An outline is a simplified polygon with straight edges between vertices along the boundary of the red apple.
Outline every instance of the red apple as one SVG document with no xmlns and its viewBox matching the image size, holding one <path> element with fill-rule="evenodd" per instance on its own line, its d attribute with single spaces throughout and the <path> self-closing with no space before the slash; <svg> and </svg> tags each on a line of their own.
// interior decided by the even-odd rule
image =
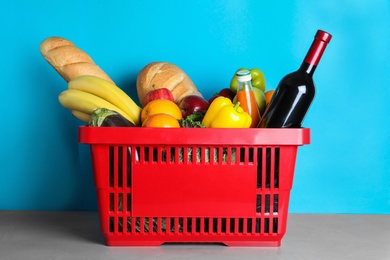
<svg viewBox="0 0 390 260">
<path fill-rule="evenodd" d="M 145 98 L 145 105 L 151 101 L 158 99 L 165 99 L 174 102 L 174 98 L 172 93 L 169 89 L 165 88 L 158 88 L 160 89 L 155 89 L 148 92 Z"/>
<path fill-rule="evenodd" d="M 191 114 L 195 112 L 203 111 L 207 110 L 209 106 L 209 102 L 202 97 L 201 97 L 197 95 L 188 95 L 180 100 L 177 105 L 181 108 L 183 118 L 184 118 Z"/>
<path fill-rule="evenodd" d="M 233 101 L 234 97 L 235 97 L 235 93 L 229 88 L 225 88 L 223 89 L 222 89 L 218 92 L 213 95 L 213 96 L 207 101 L 211 104 L 214 99 L 220 96 L 226 97 Z"/>
<path fill-rule="evenodd" d="M 208 100 L 209 104 L 211 104 L 213 100 L 217 98 L 218 96 L 219 98 L 219 93 L 218 92 L 214 93 L 214 95 Z"/>
<path fill-rule="evenodd" d="M 235 93 L 229 88 L 225 88 L 221 90 L 220 91 L 218 94 L 219 96 L 223 96 L 229 98 L 230 100 L 234 100 L 233 99 L 235 95 Z"/>
</svg>

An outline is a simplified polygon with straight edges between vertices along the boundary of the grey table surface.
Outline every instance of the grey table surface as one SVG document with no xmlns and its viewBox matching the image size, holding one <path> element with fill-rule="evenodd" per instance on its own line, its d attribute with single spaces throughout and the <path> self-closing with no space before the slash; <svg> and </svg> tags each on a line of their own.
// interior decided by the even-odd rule
<svg viewBox="0 0 390 260">
<path fill-rule="evenodd" d="M 41 260 L 50 259 L 60 260 L 71 259 L 102 259 L 106 260 L 111 259 L 205 259 L 265 259 L 269 260 L 320 259 L 364 259 L 371 260 L 390 259 L 390 215 L 358 215 L 354 214 L 336 215 L 312 214 L 289 214 L 288 219 L 287 231 L 280 247 L 229 247 L 217 244 L 171 244 L 154 247 L 110 247 L 105 245 L 103 237 L 100 231 L 98 212 L 18 211 L 0 211 L 0 260 L 12 259 L 19 260 L 27 259 L 32 260 L 37 259 Z"/>
</svg>

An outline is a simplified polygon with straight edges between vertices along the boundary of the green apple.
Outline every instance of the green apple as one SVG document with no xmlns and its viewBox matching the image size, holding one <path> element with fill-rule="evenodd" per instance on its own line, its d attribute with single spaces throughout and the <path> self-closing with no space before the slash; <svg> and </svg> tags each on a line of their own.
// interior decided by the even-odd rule
<svg viewBox="0 0 390 260">
<path fill-rule="evenodd" d="M 250 70 L 252 78 L 252 87 L 260 89 L 264 94 L 266 87 L 266 83 L 264 73 L 260 70 L 256 68 L 254 68 Z"/>
<path fill-rule="evenodd" d="M 231 80 L 230 85 L 230 89 L 235 93 L 237 92 L 238 84 L 238 82 L 235 74 L 234 74 Z M 245 68 L 239 68 L 236 72 L 240 70 L 247 69 Z"/>
<path fill-rule="evenodd" d="M 264 112 L 266 107 L 266 100 L 264 92 L 262 91 L 258 88 L 253 88 L 253 89 L 257 103 L 259 109 L 260 115 L 263 115 Z"/>
</svg>

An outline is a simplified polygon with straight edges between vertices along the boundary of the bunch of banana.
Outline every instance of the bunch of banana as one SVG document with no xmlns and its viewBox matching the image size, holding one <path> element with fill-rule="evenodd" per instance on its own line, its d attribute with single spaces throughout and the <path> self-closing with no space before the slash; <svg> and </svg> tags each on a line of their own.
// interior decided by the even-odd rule
<svg viewBox="0 0 390 260">
<path fill-rule="evenodd" d="M 59 101 L 62 106 L 71 110 L 73 115 L 84 122 L 88 122 L 91 114 L 97 108 L 106 108 L 115 111 L 119 113 L 135 125 L 140 125 L 140 119 L 141 109 L 127 94 L 114 84 L 99 77 L 87 75 L 83 75 L 72 79 L 68 83 L 68 89 L 59 94 Z"/>
</svg>

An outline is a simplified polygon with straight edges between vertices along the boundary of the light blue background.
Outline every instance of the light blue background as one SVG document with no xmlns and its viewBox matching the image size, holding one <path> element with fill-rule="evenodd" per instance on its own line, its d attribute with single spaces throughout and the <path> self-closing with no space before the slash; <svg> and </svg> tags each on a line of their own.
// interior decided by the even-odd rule
<svg viewBox="0 0 390 260">
<path fill-rule="evenodd" d="M 39 52 L 39 42 L 50 36 L 61 36 L 69 39 L 89 54 L 116 82 L 125 91 L 138 101 L 135 89 L 135 80 L 141 68 L 151 61 L 169 61 L 183 68 L 207 98 L 220 89 L 228 86 L 232 74 L 239 67 L 257 67 L 265 72 L 268 89 L 274 89 L 282 76 L 298 68 L 318 28 L 330 32 L 333 37 L 315 73 L 317 91 L 315 99 L 303 125 L 312 129 L 312 143 L 299 149 L 289 212 L 298 213 L 390 213 L 390 154 L 390 0 L 273 1 L 243 0 L 166 1 L 81 1 L 77 0 L 59 1 L 26 1 L 16 0 L 3 2 L 0 9 L 1 39 L 1 115 L 0 210 L 96 210 L 97 206 L 88 146 L 77 144 L 77 127 L 82 124 L 58 103 L 57 95 L 67 87 L 64 80 L 48 65 Z"/>
</svg>

